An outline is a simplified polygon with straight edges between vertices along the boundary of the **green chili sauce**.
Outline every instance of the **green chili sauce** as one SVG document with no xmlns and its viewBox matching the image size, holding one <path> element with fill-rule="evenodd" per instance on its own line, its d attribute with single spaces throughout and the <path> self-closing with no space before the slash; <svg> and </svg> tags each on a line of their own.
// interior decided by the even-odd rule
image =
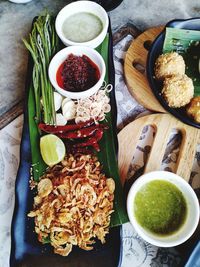
<svg viewBox="0 0 200 267">
<path fill-rule="evenodd" d="M 141 226 L 147 230 L 155 234 L 164 236 L 165 235 L 169 235 L 179 230 L 184 223 L 186 218 L 187 212 L 187 208 L 186 201 L 182 193 L 176 186 L 171 183 L 167 181 L 161 180 L 155 180 L 148 183 L 142 187 L 140 191 L 136 193 L 134 204 L 134 211 L 136 219 Z"/>
</svg>

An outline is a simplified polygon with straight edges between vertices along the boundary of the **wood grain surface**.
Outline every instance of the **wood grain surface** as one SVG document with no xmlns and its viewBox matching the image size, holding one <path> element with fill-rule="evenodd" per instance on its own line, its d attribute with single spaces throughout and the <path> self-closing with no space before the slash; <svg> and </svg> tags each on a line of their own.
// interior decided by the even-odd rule
<svg viewBox="0 0 200 267">
<path fill-rule="evenodd" d="M 163 29 L 163 25 L 158 27 L 150 28 L 141 34 L 135 39 L 134 39 L 127 52 L 125 58 L 124 67 L 124 71 L 126 83 L 128 88 L 130 92 L 137 101 L 146 108 L 153 111 L 165 113 L 166 112 L 155 97 L 149 85 L 146 75 L 146 63 L 149 49 L 152 42 Z"/>
<path fill-rule="evenodd" d="M 174 128 L 181 132 L 182 136 L 182 141 L 180 147 L 178 158 L 176 165 L 175 172 L 182 177 L 187 181 L 189 181 L 190 176 L 194 160 L 197 145 L 200 140 L 200 131 L 193 127 L 187 125 L 181 122 L 169 114 L 152 114 L 140 118 L 132 122 L 122 129 L 118 135 L 119 148 L 118 159 L 119 169 L 122 185 L 125 182 L 129 168 L 131 162 L 138 142 L 141 134 L 144 127 L 150 125 L 154 127 L 156 133 L 153 142 L 151 149 L 145 168 L 144 172 L 148 172 L 153 171 L 160 170 L 161 165 L 169 138 L 171 133 Z"/>
</svg>

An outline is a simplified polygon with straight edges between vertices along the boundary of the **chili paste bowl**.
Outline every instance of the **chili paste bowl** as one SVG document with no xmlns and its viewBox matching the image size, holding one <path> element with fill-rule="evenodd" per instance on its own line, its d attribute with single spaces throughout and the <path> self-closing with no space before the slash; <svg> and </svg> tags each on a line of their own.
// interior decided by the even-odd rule
<svg viewBox="0 0 200 267">
<path fill-rule="evenodd" d="M 137 233 L 147 242 L 159 247 L 174 247 L 184 242 L 192 236 L 198 224 L 200 215 L 199 210 L 199 203 L 196 195 L 191 186 L 181 177 L 173 173 L 165 171 L 156 171 L 147 173 L 138 178 L 129 191 L 127 201 L 127 210 L 130 221 Z"/>
<path fill-rule="evenodd" d="M 86 46 L 90 47 L 95 48 L 100 45 L 103 41 L 107 33 L 109 22 L 107 13 L 104 8 L 100 5 L 92 1 L 76 1 L 65 6 L 57 15 L 55 25 L 56 31 L 58 35 L 61 40 L 66 46 L 77 45 Z"/>
<path fill-rule="evenodd" d="M 95 50 L 93 48 L 81 46 L 69 46 L 59 51 L 52 59 L 49 65 L 49 69 L 48 71 L 50 82 L 57 92 L 66 97 L 73 99 L 80 99 L 89 97 L 97 92 L 101 87 L 104 81 L 106 70 L 105 63 L 102 56 Z"/>
</svg>

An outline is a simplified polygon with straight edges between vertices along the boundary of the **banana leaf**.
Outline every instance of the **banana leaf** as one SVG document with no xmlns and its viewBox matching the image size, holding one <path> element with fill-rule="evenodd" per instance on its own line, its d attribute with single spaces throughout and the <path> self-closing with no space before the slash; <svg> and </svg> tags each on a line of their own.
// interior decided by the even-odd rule
<svg viewBox="0 0 200 267">
<path fill-rule="evenodd" d="M 163 53 L 167 53 L 173 51 L 175 51 L 181 55 L 182 55 L 185 61 L 186 67 L 186 74 L 193 80 L 194 86 L 194 94 L 195 96 L 200 95 L 200 76 L 199 69 L 200 47 L 200 31 L 192 30 L 188 30 L 176 28 L 173 28 L 167 27 L 166 30 L 165 38 L 163 48 Z"/>
<path fill-rule="evenodd" d="M 101 151 L 99 152 L 97 156 L 103 167 L 103 170 L 107 177 L 111 177 L 114 178 L 116 187 L 115 191 L 114 208 L 114 212 L 111 218 L 111 227 L 117 226 L 122 224 L 128 221 L 127 213 L 126 212 L 123 191 L 120 181 L 116 156 L 116 141 L 115 126 L 113 122 L 113 109 L 106 117 L 107 124 L 109 125 L 109 129 L 105 132 L 100 144 Z M 30 87 L 28 102 L 29 121 L 30 137 L 31 146 L 32 162 L 32 166 L 33 180 L 38 181 L 40 176 L 45 172 L 47 166 L 42 159 L 40 152 L 39 144 L 40 134 L 37 127 L 35 120 L 35 105 L 33 89 L 34 88 Z M 103 56 L 106 66 L 107 70 L 105 80 L 108 84 L 109 80 L 109 71 L 113 70 L 109 69 L 109 59 L 110 55 L 109 52 L 109 33 L 105 39 L 103 43 L 97 48 L 98 52 Z M 114 97 L 114 90 L 109 97 Z"/>
</svg>

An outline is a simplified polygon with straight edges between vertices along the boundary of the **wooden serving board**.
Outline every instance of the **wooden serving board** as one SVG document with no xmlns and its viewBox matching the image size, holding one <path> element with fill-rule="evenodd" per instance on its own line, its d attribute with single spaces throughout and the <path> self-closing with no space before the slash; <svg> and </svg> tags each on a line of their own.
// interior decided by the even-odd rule
<svg viewBox="0 0 200 267">
<path fill-rule="evenodd" d="M 125 182 L 129 168 L 131 162 L 138 142 L 144 127 L 149 125 L 153 126 L 156 132 L 148 159 L 145 168 L 144 172 L 148 172 L 153 171 L 160 170 L 161 165 L 166 148 L 169 137 L 173 129 L 176 129 L 182 133 L 182 141 L 180 147 L 177 163 L 176 164 L 175 173 L 181 176 L 187 181 L 189 181 L 190 176 L 194 160 L 197 145 L 200 141 L 200 133 L 199 129 L 189 126 L 181 122 L 169 114 L 151 114 L 153 115 L 148 115 L 135 120 L 122 129 L 118 135 L 119 148 L 118 157 L 118 163 L 121 180 L 122 184 Z"/>
<path fill-rule="evenodd" d="M 153 41 L 163 29 L 163 26 L 151 28 L 147 30 L 141 34 L 135 39 L 134 39 L 127 52 L 125 58 L 124 67 L 124 71 L 126 83 L 128 88 L 130 92 L 137 101 L 146 108 L 153 111 L 165 113 L 165 109 L 163 108 L 155 97 L 149 85 L 146 75 L 146 64 L 148 53 L 150 46 Z"/>
</svg>

